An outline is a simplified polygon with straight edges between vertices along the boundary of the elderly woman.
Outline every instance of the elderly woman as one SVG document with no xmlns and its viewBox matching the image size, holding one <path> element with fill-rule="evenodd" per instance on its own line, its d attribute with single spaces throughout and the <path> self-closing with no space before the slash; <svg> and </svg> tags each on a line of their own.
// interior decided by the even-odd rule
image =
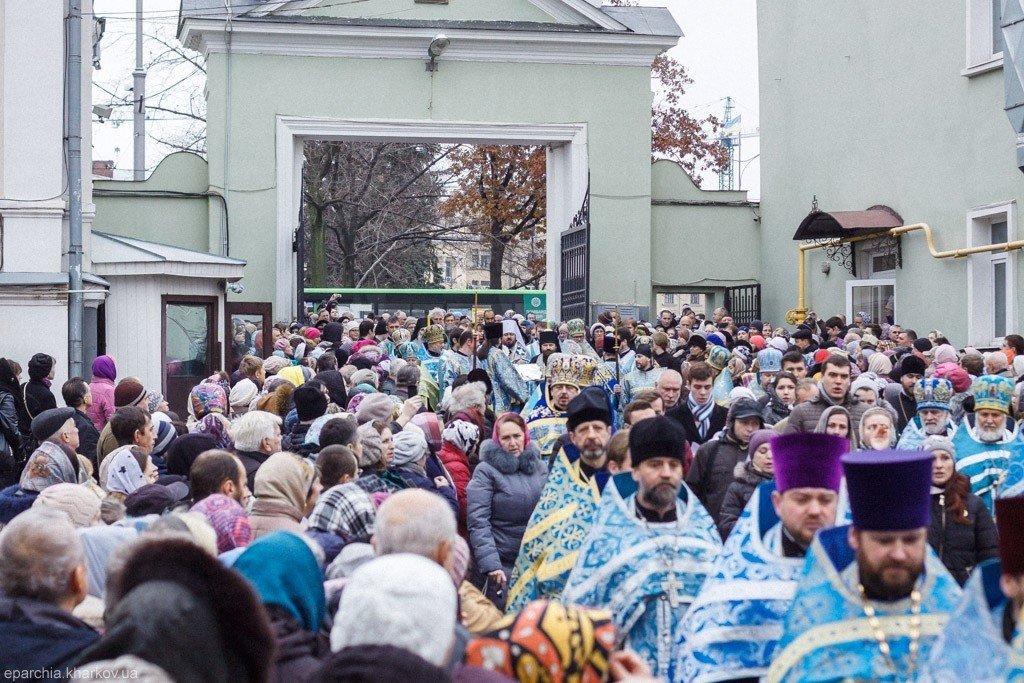
<svg viewBox="0 0 1024 683">
<path fill-rule="evenodd" d="M 966 476 L 957 472 L 955 447 L 950 439 L 944 436 L 928 436 L 922 444 L 921 449 L 932 453 L 935 457 L 932 474 L 932 505 L 931 522 L 928 532 L 928 541 L 948 570 L 961 585 L 965 583 L 974 567 L 984 561 L 998 556 L 997 534 L 995 524 L 984 503 L 971 492 L 970 482 Z"/>
<path fill-rule="evenodd" d="M 213 414 L 227 415 L 229 411 L 229 400 L 225 389 L 218 383 L 204 381 L 193 388 L 189 395 L 187 407 L 189 415 L 187 422 L 189 429 L 193 430 L 194 425 L 208 415 Z"/>
<path fill-rule="evenodd" d="M 278 643 L 275 654 L 276 681 L 304 681 L 312 679 L 330 652 L 329 640 L 319 630 L 327 611 L 323 583 L 323 574 L 315 556 L 304 541 L 293 534 L 277 533 L 255 541 L 240 554 L 232 567 L 252 584 L 265 607 Z"/>
<path fill-rule="evenodd" d="M 496 421 L 491 438 L 481 445 L 481 461 L 474 472 L 467 489 L 467 520 L 471 547 L 479 573 L 487 576 L 489 584 L 496 590 L 489 595 L 501 609 L 504 603 L 503 589 L 511 575 L 529 519 L 539 499 L 547 477 L 547 468 L 536 445 L 531 444 L 525 422 L 517 413 L 505 413 Z"/>
<path fill-rule="evenodd" d="M 393 453 L 393 438 L 389 426 L 379 422 L 373 422 L 362 425 L 356 430 L 359 455 L 359 466 L 362 470 L 362 474 L 354 483 L 368 493 L 393 492 L 409 487 L 403 478 L 388 469 Z"/>
<path fill-rule="evenodd" d="M 270 456 L 256 471 L 254 495 L 256 499 L 249 516 L 254 538 L 257 539 L 276 531 L 289 531 L 300 535 L 306 527 L 305 517 L 312 510 L 322 488 L 315 468 L 308 460 L 289 452 L 279 452 Z"/>
<path fill-rule="evenodd" d="M 393 454 L 389 470 L 403 479 L 408 487 L 419 488 L 434 492 L 443 497 L 452 509 L 453 514 L 458 515 L 458 504 L 455 492 L 449 480 L 443 476 L 438 476 L 431 479 L 426 472 L 426 465 L 429 454 L 427 442 L 420 430 L 407 428 L 393 437 Z"/>
<path fill-rule="evenodd" d="M 460 533 L 465 534 L 468 530 L 466 523 L 467 502 L 466 493 L 472 471 L 469 460 L 470 454 L 474 453 L 479 442 L 479 429 L 476 424 L 463 420 L 452 420 L 443 430 L 441 436 L 442 445 L 438 455 L 439 460 L 451 476 L 455 487 L 460 509 L 458 518 Z"/>
<path fill-rule="evenodd" d="M 105 490 L 123 500 L 144 485 L 156 483 L 158 476 L 158 471 L 149 455 L 138 446 L 126 445 L 117 449 L 109 456 L 110 464 L 106 471 Z"/>
<path fill-rule="evenodd" d="M 888 409 L 880 406 L 875 406 L 866 410 L 861 418 L 858 431 L 860 445 L 862 450 L 875 450 L 880 451 L 892 449 L 896 443 L 896 430 L 892 414 Z"/>
</svg>

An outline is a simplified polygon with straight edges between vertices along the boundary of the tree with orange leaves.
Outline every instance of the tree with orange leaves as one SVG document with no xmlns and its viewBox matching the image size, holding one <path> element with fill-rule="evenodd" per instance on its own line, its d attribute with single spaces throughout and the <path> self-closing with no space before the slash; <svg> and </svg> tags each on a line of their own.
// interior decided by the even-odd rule
<svg viewBox="0 0 1024 683">
<path fill-rule="evenodd" d="M 485 237 L 490 253 L 489 277 L 491 289 L 500 289 L 506 250 L 511 246 L 529 239 L 546 227 L 546 153 L 544 147 L 501 146 L 461 146 L 450 152 L 451 172 L 459 181 L 450 196 L 439 205 L 440 215 L 463 220 L 475 232 Z"/>
</svg>

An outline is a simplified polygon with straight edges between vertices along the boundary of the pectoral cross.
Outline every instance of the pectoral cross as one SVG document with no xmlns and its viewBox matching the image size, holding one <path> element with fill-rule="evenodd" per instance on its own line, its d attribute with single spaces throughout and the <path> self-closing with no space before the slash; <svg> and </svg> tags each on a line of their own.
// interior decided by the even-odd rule
<svg viewBox="0 0 1024 683">
<path fill-rule="evenodd" d="M 669 570 L 666 578 L 663 584 L 663 588 L 667 596 L 670 606 L 674 609 L 679 606 L 679 600 L 677 592 L 679 585 L 677 582 L 673 571 Z"/>
</svg>

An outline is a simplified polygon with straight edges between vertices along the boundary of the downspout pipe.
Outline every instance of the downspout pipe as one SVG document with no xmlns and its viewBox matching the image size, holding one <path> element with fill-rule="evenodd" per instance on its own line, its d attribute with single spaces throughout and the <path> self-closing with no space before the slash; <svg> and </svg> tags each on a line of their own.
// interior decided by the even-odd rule
<svg viewBox="0 0 1024 683">
<path fill-rule="evenodd" d="M 82 0 L 70 0 L 67 27 L 67 79 L 66 106 L 68 126 L 68 176 L 69 198 L 68 204 L 69 226 L 69 242 L 68 265 L 69 274 L 68 305 L 68 371 L 70 377 L 84 376 L 83 322 L 84 317 L 83 268 L 82 168 Z"/>
<path fill-rule="evenodd" d="M 935 248 L 932 231 L 929 225 L 924 222 L 893 228 L 886 232 L 826 242 L 801 244 L 798 248 L 798 299 L 797 306 L 786 313 L 786 320 L 788 324 L 796 325 L 802 323 L 806 318 L 808 311 L 805 298 L 806 282 L 806 252 L 820 248 L 837 246 L 875 239 L 883 235 L 898 237 L 908 233 L 920 231 L 924 233 L 927 248 L 931 256 L 936 259 L 959 258 L 975 254 L 1002 251 L 1006 252 L 1024 249 L 1024 240 L 1019 240 L 975 247 L 940 251 Z"/>
</svg>

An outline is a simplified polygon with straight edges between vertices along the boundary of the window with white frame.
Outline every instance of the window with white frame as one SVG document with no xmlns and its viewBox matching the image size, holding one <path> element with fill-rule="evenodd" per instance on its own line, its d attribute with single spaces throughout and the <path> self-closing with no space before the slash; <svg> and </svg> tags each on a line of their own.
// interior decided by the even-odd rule
<svg viewBox="0 0 1024 683">
<path fill-rule="evenodd" d="M 968 328 L 969 342 L 973 345 L 998 345 L 1004 336 L 1016 328 L 1016 252 L 993 250 L 968 256 Z M 968 243 L 970 247 L 1002 244 L 1014 239 L 1016 215 L 1015 203 L 1009 203 L 977 209 L 968 213 Z"/>
<path fill-rule="evenodd" d="M 852 320 L 859 315 L 866 315 L 872 322 L 881 323 L 896 321 L 895 292 L 895 276 L 897 268 L 897 253 L 884 241 L 868 240 L 855 244 L 855 255 L 858 280 L 847 280 L 846 303 L 847 320 Z"/>
<path fill-rule="evenodd" d="M 968 76 L 1000 67 L 1002 63 L 1004 44 L 1001 26 L 1001 10 L 1002 0 L 967 0 L 967 32 L 966 67 L 962 74 Z"/>
</svg>

